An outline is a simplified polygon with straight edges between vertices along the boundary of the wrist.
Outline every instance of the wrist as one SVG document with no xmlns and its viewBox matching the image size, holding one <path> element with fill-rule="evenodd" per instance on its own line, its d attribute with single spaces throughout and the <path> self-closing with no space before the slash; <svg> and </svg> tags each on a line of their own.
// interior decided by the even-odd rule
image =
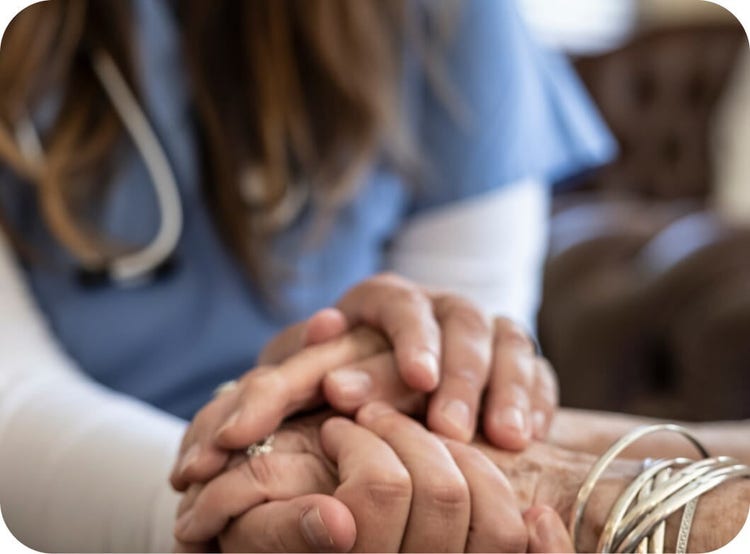
<svg viewBox="0 0 750 554">
<path fill-rule="evenodd" d="M 750 479 L 737 479 L 726 483 L 699 498 L 688 545 L 691 552 L 708 552 L 723 547 L 738 534 L 747 518 L 750 507 Z M 580 552 L 592 552 L 597 550 L 598 542 L 613 506 L 625 490 L 642 471 L 642 462 L 630 459 L 618 459 L 613 462 L 597 483 L 586 507 L 580 528 L 577 547 Z M 571 510 L 579 489 L 597 457 L 575 454 L 566 456 L 570 462 L 564 468 L 556 464 L 544 469 L 540 475 L 534 503 L 547 504 L 555 508 L 567 524 L 570 518 Z M 664 552 L 674 551 L 677 544 L 677 537 L 683 510 L 678 510 L 666 519 Z"/>
<path fill-rule="evenodd" d="M 507 476 L 515 492 L 520 510 L 524 511 L 534 505 L 543 504 L 556 510 L 567 525 L 579 489 L 598 457 L 590 454 L 568 450 L 544 443 L 533 443 L 523 452 L 513 453 L 499 450 L 483 442 L 475 443 Z M 587 506 L 582 523 L 579 547 L 583 551 L 594 551 L 610 509 L 618 497 L 641 471 L 641 462 L 626 459 L 614 461 L 601 478 Z"/>
</svg>

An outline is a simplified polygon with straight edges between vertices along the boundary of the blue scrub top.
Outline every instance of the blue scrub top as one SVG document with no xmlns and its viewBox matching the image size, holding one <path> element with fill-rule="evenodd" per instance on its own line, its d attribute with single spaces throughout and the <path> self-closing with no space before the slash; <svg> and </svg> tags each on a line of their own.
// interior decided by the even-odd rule
<svg viewBox="0 0 750 554">
<path fill-rule="evenodd" d="M 529 176 L 553 182 L 608 160 L 615 146 L 564 57 L 544 50 L 531 39 L 512 0 L 466 0 L 444 61 L 448 77 L 469 117 L 456 121 L 426 81 L 417 64 L 407 64 L 403 95 L 430 169 L 424 185 L 414 190 L 384 164 L 375 164 L 353 200 L 342 209 L 322 242 L 309 245 L 310 216 L 303 216 L 273 243 L 274 255 L 293 269 L 292 278 L 281 286 L 282 310 L 269 309 L 220 240 L 202 198 L 197 146 L 175 26 L 167 1 L 136 0 L 144 105 L 177 175 L 185 213 L 185 228 L 177 249 L 177 268 L 165 278 L 133 288 L 84 288 L 72 273 L 77 264 L 51 239 L 30 199 L 6 177 L 2 184 L 5 207 L 21 232 L 51 263 L 29 265 L 26 270 L 30 286 L 62 346 L 92 379 L 187 419 L 208 401 L 215 386 L 250 369 L 264 344 L 285 326 L 335 302 L 351 286 L 382 269 L 384 246 L 405 219 L 416 213 L 473 196 Z M 106 203 L 101 225 L 108 233 L 146 243 L 157 229 L 159 218 L 148 173 L 133 148 L 125 154 Z"/>
</svg>

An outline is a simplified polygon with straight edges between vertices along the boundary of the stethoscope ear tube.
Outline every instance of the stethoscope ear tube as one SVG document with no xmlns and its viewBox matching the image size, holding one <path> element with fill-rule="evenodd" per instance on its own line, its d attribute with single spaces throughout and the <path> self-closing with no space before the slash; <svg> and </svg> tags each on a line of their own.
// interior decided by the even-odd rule
<svg viewBox="0 0 750 554">
<path fill-rule="evenodd" d="M 153 186 L 160 215 L 160 227 L 151 242 L 137 250 L 113 257 L 94 266 L 90 262 L 82 263 L 76 273 L 78 281 L 86 286 L 99 286 L 105 284 L 115 284 L 121 286 L 134 286 L 150 281 L 166 267 L 174 267 L 174 254 L 183 229 L 183 212 L 179 190 L 174 173 L 167 156 L 145 114 L 123 76 L 109 54 L 98 49 L 92 56 L 92 67 L 114 109 L 143 160 Z M 44 163 L 44 153 L 42 143 L 30 117 L 26 116 L 21 119 L 15 131 L 19 147 L 29 163 L 36 167 Z"/>
<path fill-rule="evenodd" d="M 114 258 L 107 269 L 114 282 L 125 284 L 136 281 L 141 281 L 167 261 L 174 252 L 182 232 L 183 220 L 183 212 L 177 182 L 167 156 L 147 118 L 114 61 L 106 52 L 100 50 L 95 52 L 92 58 L 93 68 L 118 115 L 133 141 L 142 158 L 150 175 L 161 215 L 160 227 L 153 241 L 140 250 Z"/>
</svg>

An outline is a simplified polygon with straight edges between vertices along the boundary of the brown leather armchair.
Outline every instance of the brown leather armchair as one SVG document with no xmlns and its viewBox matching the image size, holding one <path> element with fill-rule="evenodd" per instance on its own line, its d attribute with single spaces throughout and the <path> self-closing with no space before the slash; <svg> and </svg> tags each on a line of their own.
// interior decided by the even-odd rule
<svg viewBox="0 0 750 554">
<path fill-rule="evenodd" d="M 730 227 L 707 208 L 712 175 L 708 130 L 713 112 L 741 47 L 748 45 L 739 24 L 661 29 L 644 33 L 619 50 L 601 56 L 577 60 L 577 68 L 621 146 L 618 159 L 574 187 L 557 194 L 551 225 L 551 247 L 545 274 L 543 302 L 538 319 L 541 346 L 559 372 L 563 405 L 614 410 L 688 420 L 750 417 L 750 230 Z"/>
</svg>

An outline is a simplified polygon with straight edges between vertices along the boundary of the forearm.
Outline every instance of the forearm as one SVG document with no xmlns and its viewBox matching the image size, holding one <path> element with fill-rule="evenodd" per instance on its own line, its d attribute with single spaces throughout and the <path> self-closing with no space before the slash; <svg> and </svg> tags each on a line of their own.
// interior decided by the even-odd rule
<svg viewBox="0 0 750 554">
<path fill-rule="evenodd" d="M 509 478 L 518 497 L 520 509 L 524 510 L 535 504 L 548 504 L 560 513 L 564 521 L 568 521 L 578 491 L 597 457 L 587 453 L 571 451 L 545 444 L 536 443 L 524 453 L 507 453 L 483 443 L 477 444 Z M 705 495 L 699 501 L 690 538 L 689 549 L 693 552 L 703 552 L 713 550 L 726 544 L 738 533 L 747 517 L 750 506 L 750 480 L 735 480 L 727 483 Z M 595 550 L 609 512 L 618 497 L 641 471 L 641 461 L 633 459 L 617 459 L 602 477 L 595 488 L 584 515 L 578 547 L 580 551 L 590 552 Z M 666 551 L 674 551 L 681 511 L 667 521 Z"/>
<path fill-rule="evenodd" d="M 0 418 L 0 502 L 7 525 L 16 536 L 27 545 L 42 551 L 165 551 L 171 548 L 171 534 L 178 498 L 168 485 L 168 474 L 183 428 L 181 423 L 148 407 L 114 395 L 84 382 L 77 383 L 54 379 L 48 381 L 23 384 L 23 389 L 0 395 L 5 403 Z"/>
<path fill-rule="evenodd" d="M 556 415 L 550 431 L 549 442 L 570 450 L 601 454 L 613 443 L 636 426 L 658 422 L 653 419 L 614 413 L 561 408 Z M 750 465 L 750 421 L 729 421 L 710 423 L 686 423 L 682 424 L 691 430 L 712 454 L 732 456 Z M 690 456 L 695 455 L 695 450 L 683 438 L 669 434 L 658 434 L 643 439 L 626 451 L 625 455 L 632 458 Z"/>
<path fill-rule="evenodd" d="M 167 477 L 184 426 L 182 422 L 145 405 L 107 390 L 85 377 L 61 349 L 48 329 L 0 235 L 0 501 L 6 523 L 17 537 L 28 545 L 44 551 L 162 551 L 170 548 L 171 529 L 178 496 L 168 488 Z"/>
</svg>

